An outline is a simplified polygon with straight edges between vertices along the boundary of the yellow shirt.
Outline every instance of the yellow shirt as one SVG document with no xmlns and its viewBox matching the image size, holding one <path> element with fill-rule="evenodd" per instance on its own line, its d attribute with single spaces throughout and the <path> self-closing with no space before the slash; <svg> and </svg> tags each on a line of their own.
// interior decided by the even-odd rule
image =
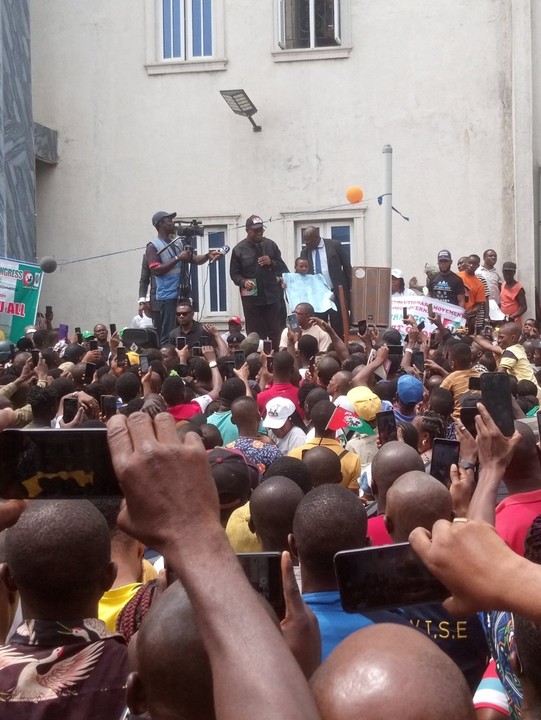
<svg viewBox="0 0 541 720">
<path fill-rule="evenodd" d="M 262 552 L 262 547 L 256 535 L 252 533 L 248 525 L 250 518 L 249 500 L 246 504 L 234 510 L 229 519 L 226 528 L 226 534 L 234 552 Z"/>
<path fill-rule="evenodd" d="M 454 400 L 454 410 L 452 415 L 455 420 L 458 420 L 460 416 L 460 404 L 459 399 L 462 394 L 469 393 L 469 380 L 472 376 L 478 378 L 481 374 L 476 370 L 469 369 L 465 370 L 460 370 L 452 372 L 444 378 L 440 386 L 441 387 L 452 392 Z"/>
<path fill-rule="evenodd" d="M 105 592 L 99 602 L 98 617 L 105 623 L 108 630 L 112 632 L 116 631 L 116 622 L 119 614 L 124 607 L 133 597 L 142 585 L 142 583 L 132 583 Z"/>
<path fill-rule="evenodd" d="M 289 452 L 288 456 L 302 460 L 303 451 L 311 449 L 315 447 L 326 447 L 332 450 L 339 457 L 341 465 L 342 477 L 341 485 L 349 489 L 359 491 L 359 480 L 361 472 L 361 464 L 359 456 L 355 453 L 345 450 L 339 442 L 332 438 L 317 438 L 317 437 L 303 445 L 298 447 Z"/>
</svg>

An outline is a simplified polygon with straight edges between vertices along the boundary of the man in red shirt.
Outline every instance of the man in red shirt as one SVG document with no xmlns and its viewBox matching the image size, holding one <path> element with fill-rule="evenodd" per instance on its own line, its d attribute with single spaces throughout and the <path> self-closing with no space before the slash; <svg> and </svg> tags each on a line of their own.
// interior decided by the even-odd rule
<svg viewBox="0 0 541 720">
<path fill-rule="evenodd" d="M 288 351 L 280 351 L 274 354 L 274 363 L 272 379 L 272 385 L 261 392 L 257 397 L 257 403 L 260 413 L 264 417 L 268 401 L 276 397 L 285 397 L 291 400 L 294 404 L 301 417 L 304 417 L 298 399 L 298 388 L 291 383 L 291 377 L 294 367 L 294 358 Z"/>
</svg>

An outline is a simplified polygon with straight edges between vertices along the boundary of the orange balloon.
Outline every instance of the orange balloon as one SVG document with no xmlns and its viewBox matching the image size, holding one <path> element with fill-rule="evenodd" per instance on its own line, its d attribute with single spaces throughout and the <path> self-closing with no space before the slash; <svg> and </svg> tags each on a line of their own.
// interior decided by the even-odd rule
<svg viewBox="0 0 541 720">
<path fill-rule="evenodd" d="M 358 186 L 350 186 L 346 191 L 346 197 L 348 202 L 356 204 L 361 202 L 364 196 L 363 190 Z"/>
</svg>

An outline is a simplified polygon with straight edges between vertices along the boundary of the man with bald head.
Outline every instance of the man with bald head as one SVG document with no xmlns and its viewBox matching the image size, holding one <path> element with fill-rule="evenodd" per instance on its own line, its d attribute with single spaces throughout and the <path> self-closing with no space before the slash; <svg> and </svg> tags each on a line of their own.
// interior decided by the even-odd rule
<svg viewBox="0 0 541 720">
<path fill-rule="evenodd" d="M 328 448 L 315 446 L 305 452 L 302 459 L 304 463 L 308 468 L 311 474 L 313 486 L 318 487 L 324 484 L 341 484 L 342 480 L 342 473 L 340 459 L 333 451 Z"/>
<path fill-rule="evenodd" d="M 311 324 L 310 319 L 315 316 L 314 307 L 308 303 L 299 303 L 295 308 L 293 312 L 297 315 L 299 326 L 302 332 L 298 333 L 294 333 L 297 342 L 302 335 L 307 335 L 315 337 L 318 343 L 318 354 L 327 352 L 330 348 L 332 343 L 331 336 L 316 324 Z M 281 333 L 279 345 L 281 350 L 288 348 L 288 335 L 289 329 L 287 326 Z M 297 349 L 297 344 L 294 348 Z"/>
<path fill-rule="evenodd" d="M 311 685 L 322 720 L 358 720 L 363 717 L 372 720 L 388 720 L 398 718 L 402 720 L 475 720 L 475 714 L 467 684 L 455 664 L 422 634 L 411 629 L 394 625 L 378 624 L 364 629 L 353 634 L 342 642 L 311 678 Z"/>
<path fill-rule="evenodd" d="M 266 480 L 255 489 L 249 501 L 250 513 L 249 527 L 251 531 L 255 533 L 261 544 L 263 552 L 289 551 L 288 538 L 292 531 L 295 512 L 304 495 L 303 490 L 294 482 L 285 476 L 276 476 Z"/>
<path fill-rule="evenodd" d="M 194 611 L 185 590 L 179 582 L 175 582 L 154 602 L 143 621 L 136 640 L 136 670 L 128 677 L 128 704 L 132 713 L 139 715 L 146 713 L 153 720 L 215 720 L 212 673 L 208 656 L 196 623 Z"/>
<path fill-rule="evenodd" d="M 416 450 L 402 442 L 392 441 L 385 444 L 377 453 L 372 462 L 372 492 L 377 502 L 377 516 L 369 519 L 367 533 L 372 545 L 376 546 L 389 544 L 393 542 L 385 528 L 384 516 L 386 508 L 387 493 L 397 478 L 409 471 L 417 471 L 424 472 L 424 463 Z"/>
<path fill-rule="evenodd" d="M 337 334 L 343 337 L 344 329 L 344 320 L 349 323 L 349 318 L 342 318 L 338 296 L 339 285 L 343 287 L 347 307 L 350 308 L 350 298 L 352 270 L 350 260 L 340 241 L 333 239 L 322 239 L 318 227 L 310 226 L 303 230 L 303 240 L 305 244 L 300 257 L 307 260 L 310 274 L 321 274 L 334 294 L 338 311 L 329 310 L 326 314 L 318 316 L 325 320 L 328 320 Z"/>
<path fill-rule="evenodd" d="M 482 626 L 477 615 L 456 617 L 447 612 L 440 603 L 426 605 L 402 607 L 401 612 L 409 621 L 411 625 L 427 635 L 444 652 L 455 662 L 462 672 L 473 694 L 482 678 L 488 663 L 489 652 Z M 438 520 L 451 521 L 453 516 L 453 506 L 450 492 L 442 483 L 424 472 L 418 471 L 410 471 L 400 476 L 387 491 L 385 523 L 393 542 L 399 543 L 407 542 L 410 534 L 417 527 L 422 527 L 429 531 Z"/>
</svg>

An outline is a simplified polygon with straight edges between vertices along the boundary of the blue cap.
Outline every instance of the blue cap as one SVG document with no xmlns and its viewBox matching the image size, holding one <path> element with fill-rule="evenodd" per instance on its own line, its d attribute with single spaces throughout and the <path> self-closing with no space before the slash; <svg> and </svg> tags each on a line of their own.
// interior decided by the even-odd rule
<svg viewBox="0 0 541 720">
<path fill-rule="evenodd" d="M 410 375 L 404 375 L 399 378 L 397 385 L 397 393 L 400 400 L 406 405 L 415 404 L 421 401 L 423 397 L 423 385 L 421 381 Z"/>
</svg>

